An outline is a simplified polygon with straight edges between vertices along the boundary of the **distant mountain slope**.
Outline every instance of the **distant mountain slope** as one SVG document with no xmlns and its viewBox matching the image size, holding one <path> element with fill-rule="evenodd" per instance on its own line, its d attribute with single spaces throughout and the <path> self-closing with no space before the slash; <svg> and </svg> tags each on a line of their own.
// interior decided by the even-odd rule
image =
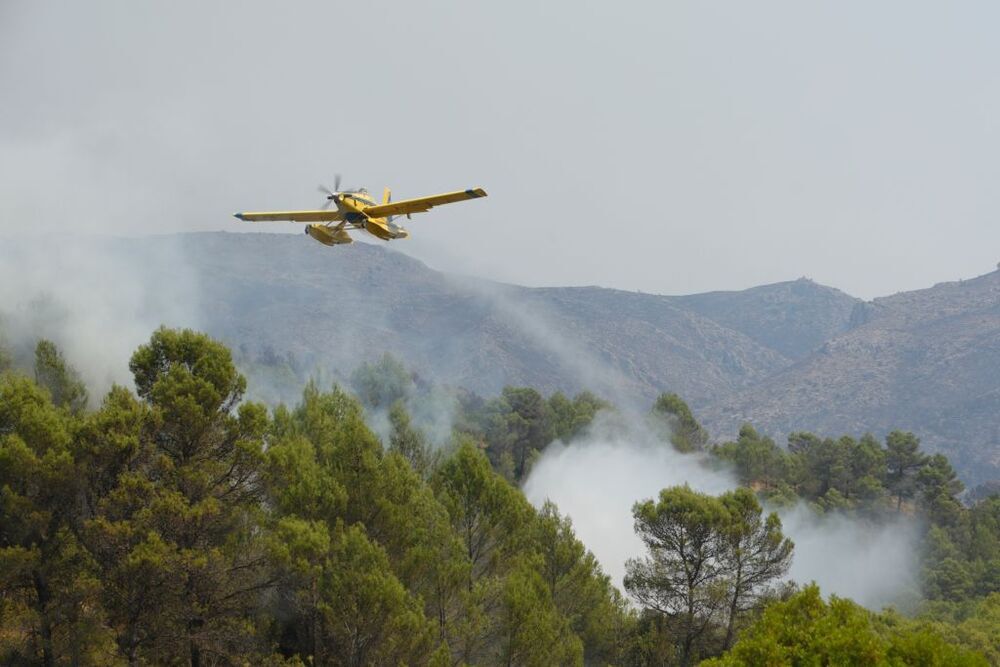
<svg viewBox="0 0 1000 667">
<path fill-rule="evenodd" d="M 835 289 L 802 278 L 797 280 L 756 287 L 741 291 L 723 291 L 677 297 L 679 305 L 705 316 L 725 326 L 745 334 L 757 342 L 777 351 L 790 359 L 802 359 L 831 337 L 847 330 L 851 322 L 851 314 L 862 301 Z"/>
<path fill-rule="evenodd" d="M 931 288 L 878 299 L 855 310 L 855 328 L 830 340 L 811 356 L 757 384 L 718 401 L 708 403 L 701 414 L 715 435 L 732 435 L 745 420 L 779 437 L 793 430 L 811 429 L 831 434 L 877 432 L 899 427 L 917 432 L 929 449 L 946 452 L 969 482 L 1000 477 L 1000 271 L 970 280 L 936 285 Z"/>
<path fill-rule="evenodd" d="M 681 393 L 716 439 L 730 437 L 745 420 L 782 441 L 787 432 L 806 429 L 834 435 L 901 428 L 917 432 L 929 448 L 947 452 L 968 483 L 1000 477 L 1000 273 L 865 302 L 803 279 L 745 290 L 684 296 L 660 296 L 595 287 L 529 288 L 443 274 L 384 245 L 320 246 L 302 235 L 202 233 L 127 239 L 70 239 L 41 243 L 35 239 L 0 243 L 0 265 L 11 278 L 0 284 L 0 318 L 54 338 L 96 382 L 113 363 L 120 373 L 128 354 L 161 322 L 197 326 L 233 346 L 259 398 L 294 400 L 304 378 L 320 372 L 324 383 L 346 376 L 361 362 L 391 352 L 428 379 L 490 395 L 507 385 L 531 385 L 545 392 L 590 389 L 612 400 L 647 406 L 660 391 Z"/>
<path fill-rule="evenodd" d="M 675 305 L 672 298 L 596 288 L 531 289 L 442 274 L 385 247 L 363 244 L 328 249 L 295 236 L 263 234 L 199 234 L 180 237 L 188 264 L 199 276 L 201 306 L 206 329 L 235 345 L 254 350 L 269 346 L 279 353 L 289 351 L 306 362 L 348 371 L 363 360 L 391 351 L 426 376 L 483 393 L 494 393 L 507 384 L 528 384 L 545 391 L 591 389 L 624 400 L 650 401 L 659 391 L 674 390 L 700 401 L 725 394 L 769 375 L 790 363 L 782 355 L 705 317 Z"/>
</svg>

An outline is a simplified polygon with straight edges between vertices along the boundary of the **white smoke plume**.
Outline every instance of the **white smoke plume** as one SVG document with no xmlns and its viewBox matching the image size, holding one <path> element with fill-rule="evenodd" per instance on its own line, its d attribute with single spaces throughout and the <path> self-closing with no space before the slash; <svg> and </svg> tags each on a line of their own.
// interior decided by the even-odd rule
<svg viewBox="0 0 1000 667">
<path fill-rule="evenodd" d="M 579 539 L 593 552 L 616 585 L 621 588 L 627 558 L 642 556 L 645 548 L 634 532 L 631 508 L 636 501 L 656 497 L 664 487 L 687 484 L 697 491 L 716 495 L 736 487 L 736 479 L 717 463 L 698 455 L 678 453 L 644 426 L 640 416 L 629 420 L 636 425 L 623 429 L 623 420 L 600 417 L 585 435 L 568 444 L 557 442 L 548 447 L 532 469 L 523 489 L 530 502 L 538 508 L 548 499 L 556 503 L 561 512 L 570 516 Z M 877 527 L 842 515 L 818 515 L 802 505 L 782 515 L 785 533 L 796 543 L 789 578 L 800 583 L 817 582 L 823 592 L 851 598 L 872 609 L 908 600 L 916 585 L 916 553 L 917 527 L 911 519 Z"/>
<path fill-rule="evenodd" d="M 80 373 L 89 390 L 92 402 L 97 402 L 114 382 L 132 386 L 127 363 L 133 351 L 159 326 L 198 327 L 198 289 L 174 237 L 149 237 L 142 243 L 104 237 L 60 236 L 55 238 L 27 237 L 0 239 L 0 329 L 22 366 L 29 366 L 34 345 L 40 337 L 52 340 Z"/>
<path fill-rule="evenodd" d="M 820 515 L 800 504 L 793 510 L 781 514 L 785 532 L 796 543 L 789 578 L 801 583 L 816 581 L 824 592 L 850 598 L 871 609 L 878 609 L 891 604 L 907 608 L 918 596 L 918 552 L 919 526 L 912 517 L 901 517 L 897 520 L 875 523 L 851 518 L 839 513 Z"/>
<path fill-rule="evenodd" d="M 641 554 L 644 547 L 634 532 L 631 508 L 636 501 L 656 496 L 662 488 L 688 483 L 695 490 L 718 495 L 737 486 L 736 479 L 723 470 L 713 469 L 707 459 L 693 455 L 680 455 L 643 426 L 643 418 L 633 415 L 628 419 L 641 425 L 628 427 L 623 416 L 601 412 L 584 435 L 568 444 L 557 442 L 551 444 L 532 468 L 523 489 L 530 502 L 538 508 L 548 499 L 556 503 L 561 512 L 571 517 L 578 537 L 593 552 L 616 585 L 621 589 L 626 559 Z"/>
<path fill-rule="evenodd" d="M 405 408 L 411 419 L 411 425 L 423 435 L 428 445 L 435 449 L 446 447 L 452 440 L 457 412 L 459 408 L 458 400 L 454 393 L 446 388 L 435 385 L 421 391 L 414 390 L 402 399 Z M 384 406 L 378 409 L 368 409 L 365 416 L 367 425 L 385 444 L 389 443 L 392 430 L 389 414 L 389 407 Z"/>
<path fill-rule="evenodd" d="M 622 407 L 634 404 L 636 394 L 627 376 L 618 369 L 600 360 L 589 350 L 583 346 L 563 327 L 559 327 L 544 310 L 529 303 L 526 299 L 518 297 L 508 285 L 475 280 L 459 280 L 454 276 L 450 276 L 456 288 L 475 295 L 489 303 L 496 312 L 504 318 L 504 322 L 517 330 L 539 350 L 555 359 L 560 367 L 576 380 L 581 385 Z"/>
<path fill-rule="evenodd" d="M 488 300 L 505 315 L 506 321 L 576 376 L 580 382 L 631 413 L 601 413 L 584 435 L 569 443 L 553 442 L 533 467 L 522 488 L 529 500 L 538 508 L 549 498 L 572 519 L 578 536 L 593 552 L 617 586 L 622 587 L 626 559 L 642 555 L 644 547 L 634 532 L 631 508 L 636 501 L 656 497 L 664 487 L 686 484 L 698 491 L 715 495 L 737 487 L 737 480 L 720 462 L 704 455 L 680 454 L 662 440 L 662 434 L 639 413 L 627 377 L 582 346 L 567 338 L 545 314 L 496 285 L 468 280 L 463 287 Z M 871 608 L 909 601 L 916 587 L 917 526 L 913 520 L 901 519 L 893 524 L 876 526 L 839 514 L 819 516 L 804 505 L 782 513 L 786 534 L 797 542 L 789 577 L 800 583 L 817 582 L 825 593 L 849 597 Z"/>
</svg>

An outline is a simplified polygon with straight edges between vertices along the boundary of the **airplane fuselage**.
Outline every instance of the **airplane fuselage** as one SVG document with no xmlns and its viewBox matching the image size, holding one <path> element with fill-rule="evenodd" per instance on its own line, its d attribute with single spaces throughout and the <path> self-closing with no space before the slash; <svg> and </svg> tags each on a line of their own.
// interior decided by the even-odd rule
<svg viewBox="0 0 1000 667">
<path fill-rule="evenodd" d="M 365 209 L 376 206 L 376 202 L 367 196 L 368 192 L 363 191 L 355 193 L 334 193 L 327 198 L 332 200 L 341 212 L 346 226 L 356 229 L 363 229 L 374 236 L 382 240 L 393 240 L 406 238 L 410 235 L 404 228 L 394 223 L 387 217 L 370 217 L 364 213 Z"/>
</svg>

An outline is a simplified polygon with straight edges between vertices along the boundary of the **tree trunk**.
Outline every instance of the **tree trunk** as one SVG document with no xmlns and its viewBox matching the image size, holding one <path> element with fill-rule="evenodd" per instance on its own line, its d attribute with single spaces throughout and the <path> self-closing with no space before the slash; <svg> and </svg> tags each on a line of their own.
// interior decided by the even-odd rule
<svg viewBox="0 0 1000 667">
<path fill-rule="evenodd" d="M 734 593 L 729 612 L 729 617 L 727 625 L 727 629 L 724 641 L 723 651 L 727 651 L 731 648 L 734 636 L 736 611 L 737 613 L 738 594 Z"/>
<path fill-rule="evenodd" d="M 44 667 L 54 667 L 54 659 L 52 637 L 52 629 L 47 610 L 50 599 L 50 592 L 43 576 L 37 570 L 32 572 L 33 582 L 36 594 L 37 604 L 36 609 L 39 615 L 40 633 L 42 642 L 43 660 Z"/>
<path fill-rule="evenodd" d="M 732 599 L 730 604 L 729 615 L 724 643 L 723 650 L 727 651 L 731 648 L 734 636 L 736 615 L 739 607 L 739 602 L 742 592 L 742 560 L 738 562 L 736 574 L 736 581 L 734 582 Z"/>
<path fill-rule="evenodd" d="M 195 632 L 203 625 L 203 621 L 198 618 L 189 620 L 188 625 L 189 645 L 190 655 L 190 667 L 200 667 L 201 661 L 200 649 L 194 636 Z"/>
</svg>

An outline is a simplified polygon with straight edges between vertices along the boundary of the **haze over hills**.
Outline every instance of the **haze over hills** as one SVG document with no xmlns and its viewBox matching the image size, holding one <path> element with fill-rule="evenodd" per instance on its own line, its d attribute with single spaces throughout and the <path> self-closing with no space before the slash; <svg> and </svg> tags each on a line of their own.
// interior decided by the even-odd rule
<svg viewBox="0 0 1000 667">
<path fill-rule="evenodd" d="M 245 345 L 251 353 L 268 347 L 281 354 L 288 350 L 303 362 L 347 372 L 361 362 L 391 351 L 427 378 L 486 394 L 497 393 L 504 385 L 531 385 L 543 391 L 590 389 L 623 400 L 648 402 L 667 386 L 700 401 L 729 393 L 786 367 L 789 359 L 744 334 L 680 306 L 668 297 L 596 288 L 526 288 L 437 273 L 419 262 L 381 246 L 358 244 L 332 250 L 294 236 L 254 234 L 200 234 L 180 236 L 188 263 L 197 273 L 205 328 L 236 346 Z"/>
<path fill-rule="evenodd" d="M 730 437 L 746 419 L 781 442 L 789 431 L 809 429 L 832 435 L 903 428 L 918 431 L 928 447 L 948 452 L 970 482 L 1000 476 L 1000 285 L 998 274 L 866 302 L 805 279 L 735 291 L 673 297 L 591 287 L 527 288 L 441 274 L 386 247 L 360 244 L 332 251 L 292 236 L 209 234 L 182 237 L 190 262 L 200 273 L 208 329 L 237 345 L 266 346 L 344 370 L 390 350 L 426 377 L 489 395 L 510 384 L 573 392 L 587 388 L 619 400 L 647 404 L 661 391 L 676 391 L 686 398 L 716 438 Z"/>
<path fill-rule="evenodd" d="M 177 299 L 191 299 L 197 314 L 188 321 L 229 343 L 243 363 L 293 366 L 298 374 L 283 383 L 250 372 L 251 388 L 266 399 L 294 400 L 304 377 L 319 372 L 324 382 L 346 377 L 359 363 L 391 352 L 426 379 L 491 396 L 505 385 L 529 385 L 546 392 L 591 390 L 614 401 L 646 408 L 660 392 L 674 391 L 685 398 L 716 439 L 730 438 L 746 420 L 781 443 L 789 431 L 810 430 L 827 435 L 882 433 L 895 427 L 917 432 L 929 450 L 946 451 L 968 484 L 1000 477 L 1000 272 L 865 302 L 805 278 L 733 292 L 664 296 L 593 287 L 529 288 L 440 273 L 386 246 L 362 244 L 329 249 L 296 235 L 203 233 L 140 239 L 107 239 L 100 242 L 109 254 L 126 260 L 133 279 L 158 292 L 165 276 L 189 286 Z M 18 245 L 6 244 L 15 256 Z"/>
</svg>

